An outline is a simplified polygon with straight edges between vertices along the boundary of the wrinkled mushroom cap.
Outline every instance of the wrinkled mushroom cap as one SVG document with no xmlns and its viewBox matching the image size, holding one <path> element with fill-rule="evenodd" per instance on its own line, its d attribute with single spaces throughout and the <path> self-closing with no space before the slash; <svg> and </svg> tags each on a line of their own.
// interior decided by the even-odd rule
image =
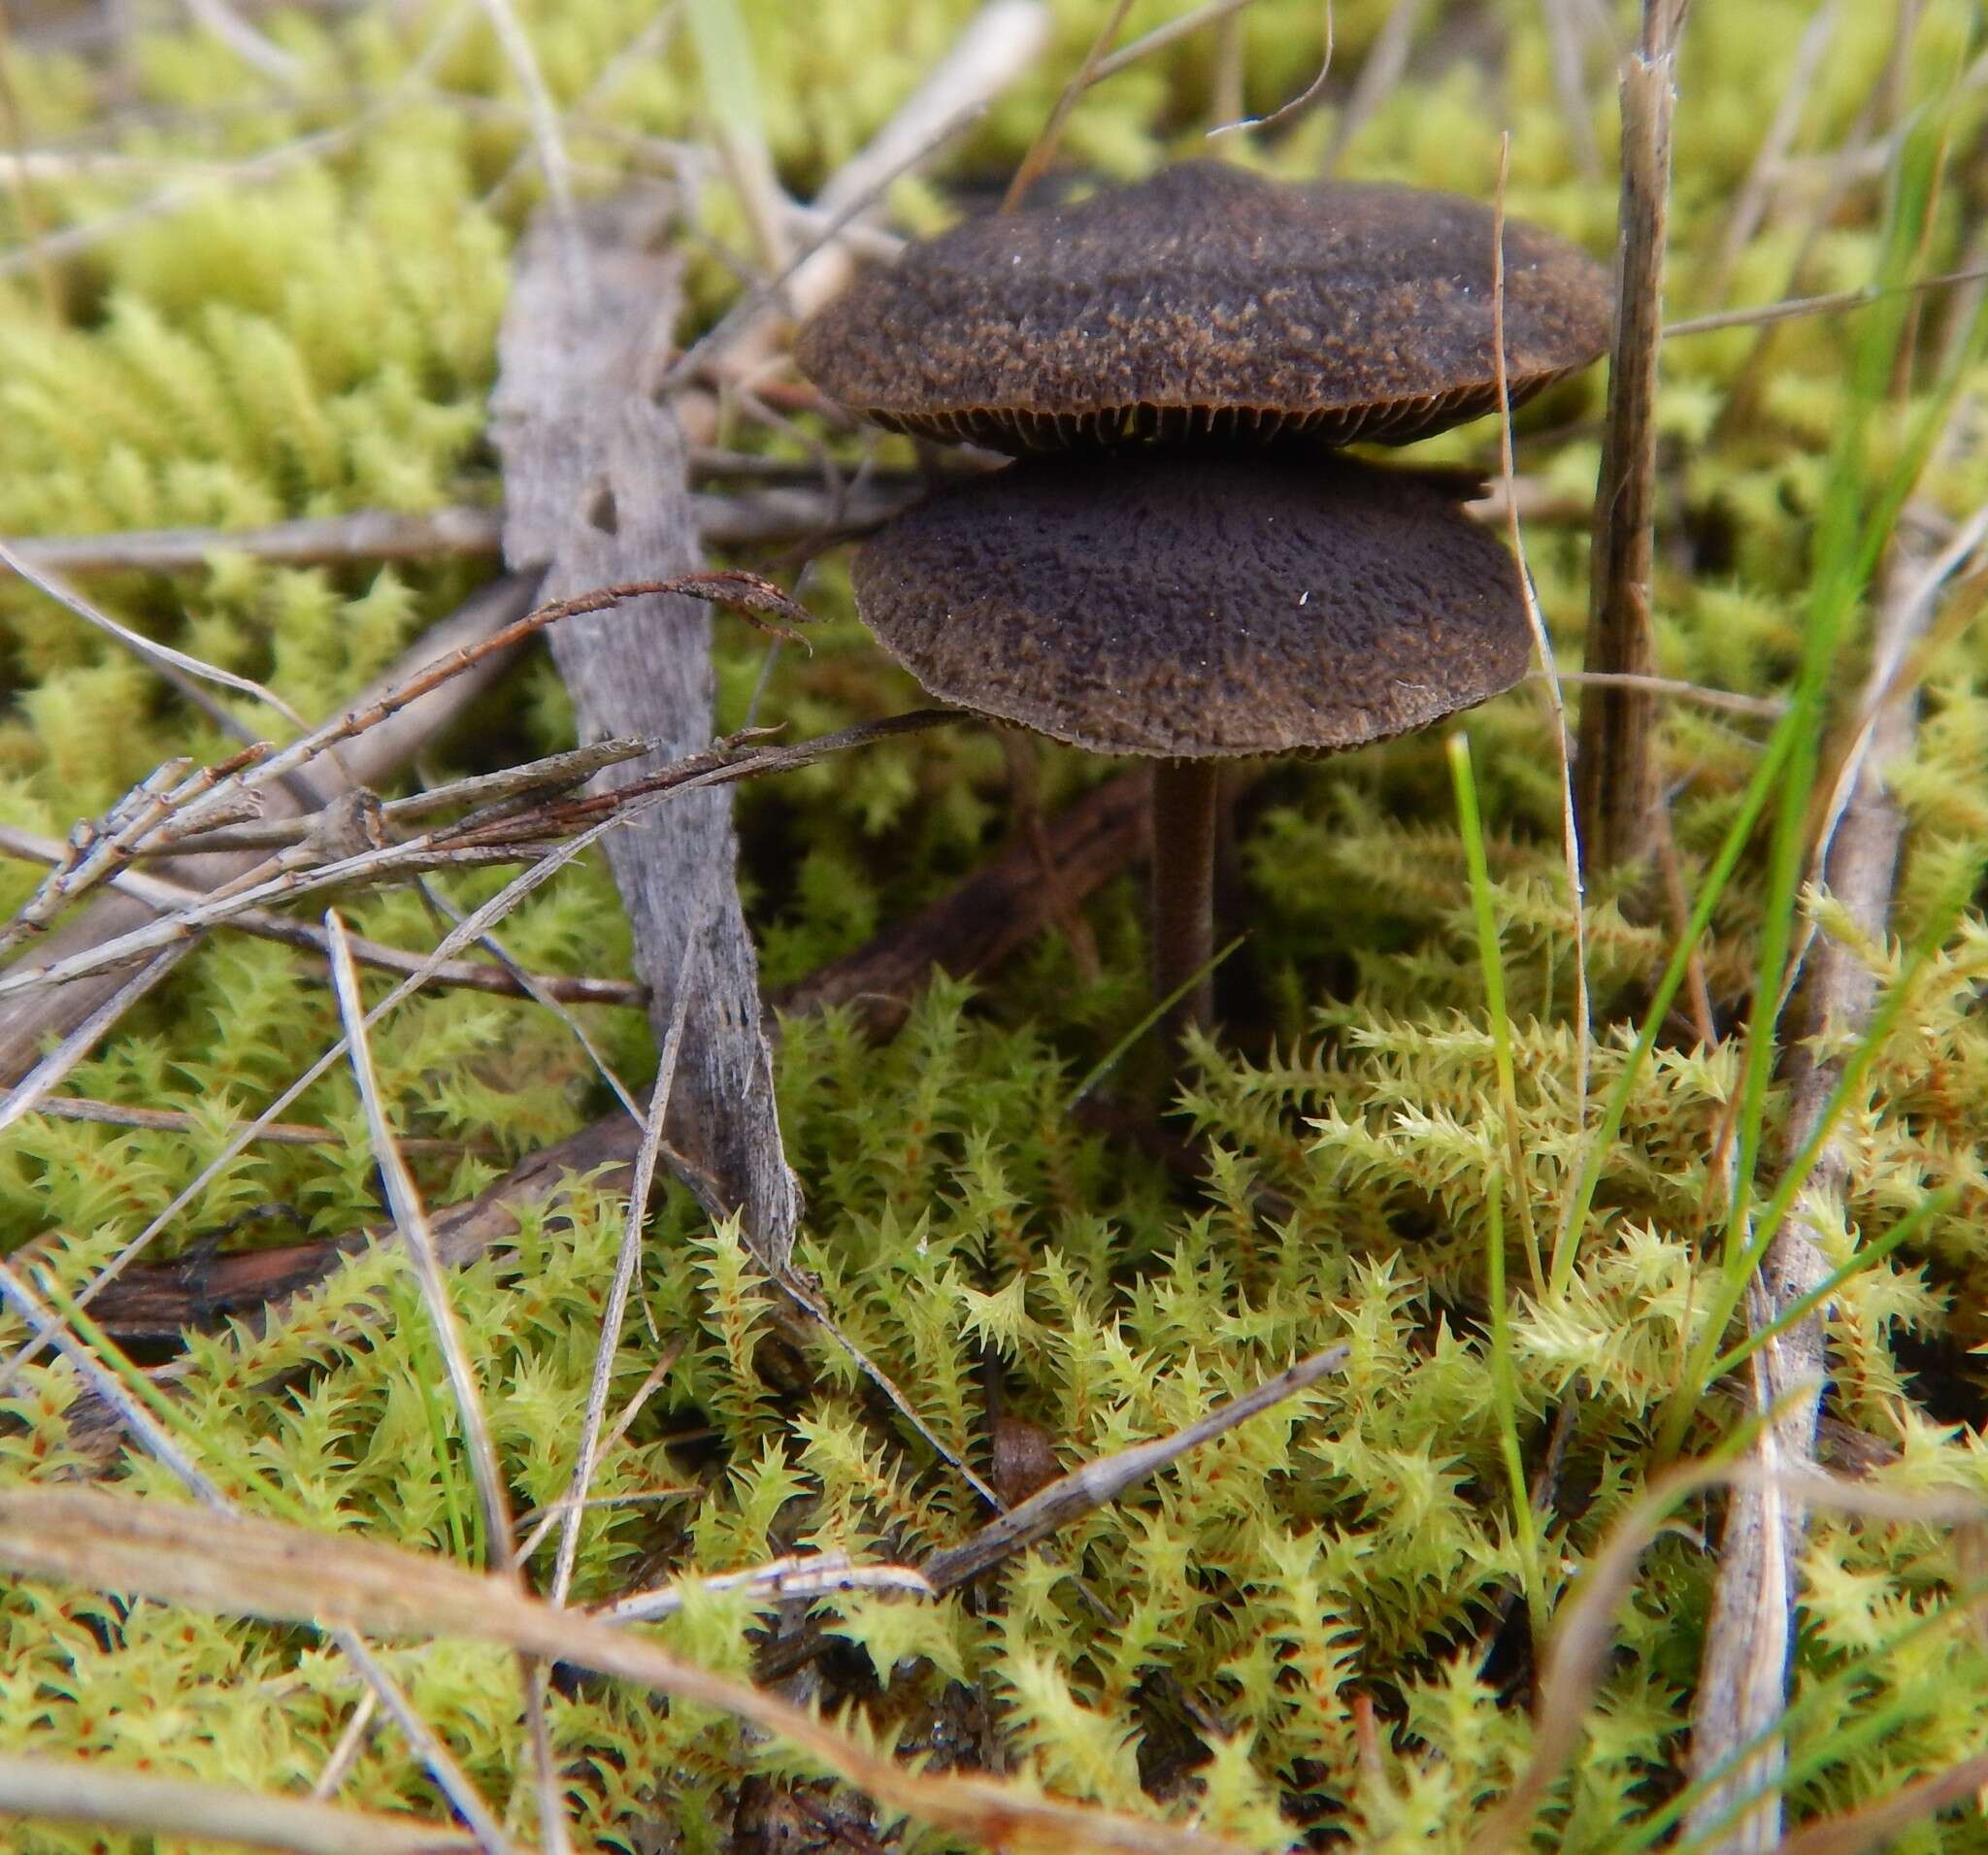
<svg viewBox="0 0 1988 1855">
<path fill-rule="evenodd" d="M 1525 671 L 1531 639 L 1513 558 L 1446 494 L 1443 480 L 1338 459 L 1292 461 L 1256 454 L 1153 450 L 1031 461 L 929 498 L 884 527 L 859 551 L 851 570 L 859 612 L 884 647 L 937 697 L 1097 751 L 1193 758 L 1350 747 L 1418 728 L 1509 687 Z"/>
<path fill-rule="evenodd" d="M 837 401 L 889 428 L 1024 453 L 1143 438 L 1308 436 L 1320 443 L 1407 442 L 1495 409 L 1491 208 L 1452 194 L 1402 186 L 1335 182 L 1291 186 L 1216 163 L 1167 168 L 1143 183 L 1068 206 L 976 218 L 934 240 L 910 246 L 894 265 L 866 273 L 801 330 L 795 353 L 804 372 Z M 1507 365 L 1513 404 L 1597 358 L 1609 339 L 1611 290 L 1605 272 L 1582 252 L 1537 227 L 1508 219 L 1505 229 Z"/>
</svg>

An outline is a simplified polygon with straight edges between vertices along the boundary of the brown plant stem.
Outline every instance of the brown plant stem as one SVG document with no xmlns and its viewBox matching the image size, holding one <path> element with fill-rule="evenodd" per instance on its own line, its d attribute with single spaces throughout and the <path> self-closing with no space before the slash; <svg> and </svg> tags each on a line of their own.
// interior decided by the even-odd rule
<svg viewBox="0 0 1988 1855">
<path fill-rule="evenodd" d="M 1153 984 L 1156 998 L 1167 998 L 1210 963 L 1213 953 L 1213 867 L 1220 790 L 1219 762 L 1161 760 L 1154 767 L 1152 794 L 1151 927 L 1153 945 Z M 1168 1014 L 1173 1032 L 1206 1027 L 1212 1018 L 1212 976 L 1206 973 Z"/>
<path fill-rule="evenodd" d="M 1656 474 L 1654 408 L 1661 338 L 1676 49 L 1689 0 L 1644 0 L 1640 47 L 1626 58 L 1621 82 L 1622 169 L 1616 282 L 1617 310 L 1602 460 L 1594 516 L 1593 578 L 1584 669 L 1613 676 L 1650 677 L 1656 669 L 1650 614 Z M 1647 690 L 1610 683 L 1583 696 L 1580 715 L 1577 798 L 1585 867 L 1591 874 L 1640 858 L 1650 848 L 1657 789 L 1652 751 L 1656 706 Z"/>
</svg>

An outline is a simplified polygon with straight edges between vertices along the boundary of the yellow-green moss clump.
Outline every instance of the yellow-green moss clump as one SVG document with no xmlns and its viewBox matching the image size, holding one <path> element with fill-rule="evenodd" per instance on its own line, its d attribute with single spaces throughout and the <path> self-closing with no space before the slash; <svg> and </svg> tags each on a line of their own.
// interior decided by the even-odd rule
<svg viewBox="0 0 1988 1855">
<path fill-rule="evenodd" d="M 823 1599 L 812 1692 L 941 1761 L 1006 1761 L 1072 1798 L 1176 1817 L 1262 1845 L 1460 1846 L 1529 1755 L 1528 1557 L 1513 1523 L 1488 1356 L 1484 1256 L 1495 1208 L 1510 1243 L 1519 1439 L 1532 1471 L 1558 1437 L 1533 1604 L 1550 1609 L 1646 1482 L 1659 1412 L 1706 1334 L 1740 1054 L 1678 1019 L 1630 1094 L 1568 1288 L 1541 1297 L 1501 1178 L 1509 1148 L 1460 836 L 1441 743 L 1276 769 L 1240 814 L 1251 1031 L 1198 1050 L 1168 1139 L 1199 1136 L 1185 1176 L 1119 1127 L 1165 1104 L 1137 1056 L 1114 1087 L 1122 1113 L 1074 1113 L 1077 1080 L 1143 1010 L 1139 911 L 1128 884 L 1090 911 L 1104 966 L 1089 977 L 1053 936 L 977 991 L 937 984 L 881 1049 L 834 1013 L 786 1026 L 778 1065 L 789 1149 L 811 1203 L 800 1261 L 947 1445 L 978 1459 L 989 1372 L 1067 1463 L 1163 1433 L 1298 1354 L 1344 1340 L 1342 1375 L 1009 1566 L 969 1599 Z M 496 502 L 484 405 L 514 237 L 538 194 L 519 89 L 480 11 L 390 6 L 256 15 L 307 75 L 284 96 L 214 38 L 141 38 L 116 72 L 17 47 L 5 52 L 34 148 L 75 154 L 0 198 L 0 535 L 238 527 L 360 510 Z M 1988 836 L 1988 703 L 1978 636 L 1949 627 L 1926 662 L 1925 726 L 1896 783 L 1909 830 L 1885 974 L 1936 937 L 1852 1110 L 1848 1215 L 1831 1254 L 1872 1242 L 1951 1188 L 1905 1247 L 1851 1277 L 1830 1305 L 1835 1414 L 1893 1446 L 1880 1486 L 1988 1491 L 1970 1348 L 1988 1341 L 1988 929 L 1939 902 Z M 653 1362 L 656 1342 L 682 1348 L 629 1432 L 606 1454 L 575 1594 L 595 1601 L 676 1569 L 734 1570 L 791 1548 L 891 1560 L 957 1539 L 979 1518 L 975 1497 L 758 1281 L 736 1242 L 673 1189 L 654 1221 L 611 1410 Z M 1729 217 L 1787 81 L 1807 0 L 1697 10 L 1677 117 L 1672 315 L 1868 282 L 1886 238 L 1886 153 L 1936 119 L 1953 155 L 1916 257 L 1922 272 L 1968 262 L 1984 182 L 1980 90 L 1947 94 L 1980 39 L 1964 0 L 1841 8 L 1770 213 L 1722 259 Z M 1785 688 L 1799 657 L 1839 433 L 1857 416 L 1854 317 L 1681 339 L 1666 350 L 1657 618 L 1665 674 L 1756 695 Z M 425 1322 L 396 1264 L 374 1256 L 285 1308 L 267 1328 L 191 1338 L 174 1392 L 204 1471 L 246 1505 L 471 1560 L 481 1523 Z M 306 1634 L 19 1583 L 0 1601 L 0 1745 L 301 1794 L 315 1781 L 360 1698 L 348 1668 Z M 0 1138 L 0 1224 L 75 1289 L 337 1033 L 313 963 L 289 948 L 218 937 L 64 1086 L 104 1101 L 182 1111 L 191 1132 L 29 1118 Z M 1797 1813 L 1851 1808 L 1988 1742 L 1988 1654 L 1963 1607 L 1969 1560 L 1931 1528 L 1819 1520 L 1806 1555 L 1789 1790 Z M 998 745 L 967 730 L 916 736 L 742 791 L 745 876 L 770 983 L 796 977 L 944 888 L 1005 830 Z M 1407 72 L 1344 149 L 1343 171 L 1488 193 L 1511 129 L 1509 208 L 1605 253 L 1614 238 L 1612 76 L 1587 73 L 1598 170 L 1571 132 L 1535 4 L 1429 8 Z M 1525 1195 L 1549 1244 L 1580 1164 L 1571 966 L 1550 718 L 1536 689 L 1470 718 L 1517 1055 Z M 468 563 L 297 571 L 218 552 L 204 572 L 91 582 L 133 624 L 329 713 L 489 571 Z M 17 583 L 0 581 L 0 821 L 59 837 L 169 756 L 228 750 L 219 731 L 102 638 Z M 433 1201 L 471 1190 L 606 1110 L 585 1053 L 549 1014 L 505 1000 L 447 992 L 404 1008 L 376 1036 L 381 1085 L 401 1132 L 443 1143 L 414 1155 Z M 586 1192 L 466 1273 L 458 1303 L 521 1509 L 564 1494 L 623 1207 Z M 1713 1560 L 1686 1530 L 1655 1544 L 1539 1846 L 1646 1846 L 1677 1786 Z M 736 0 L 755 64 L 750 94 L 784 182 L 805 196 L 879 124 L 974 12 L 970 0 Z M 751 1774 L 791 1774 L 787 1755 L 725 1724 L 582 1682 L 552 1699 L 552 1730 L 581 1844 L 724 1846 Z M 531 0 L 519 7 L 585 187 L 671 164 L 703 132 L 693 36 L 646 0 Z M 339 1069 L 285 1111 L 339 1132 L 342 1146 L 255 1144 L 190 1206 L 159 1255 L 336 1233 L 381 1217 L 348 1077 Z M 516 1664 L 460 1645 L 388 1646 L 381 1658 L 523 1841 L 536 1821 Z M 1518 463 L 1550 504 L 1528 525 L 1533 571 L 1561 652 L 1575 661 L 1585 613 L 1586 518 L 1598 452 L 1599 377 L 1545 397 L 1521 421 Z M 1072 118 L 1072 167 L 1131 176 L 1199 149 L 1211 101 L 1208 32 L 1097 89 Z M 807 588 L 827 620 L 812 658 L 781 658 L 760 718 L 808 736 L 910 704 L 852 616 L 833 559 Z M 1678 703 L 1661 737 L 1683 883 L 1704 879 L 1770 721 Z M 0 1421 L 0 1478 L 174 1491 L 160 1467 L 128 1450 L 106 1461 L 70 1428 L 80 1388 L 47 1362 L 18 1375 Z M 930 177 L 904 191 L 919 223 L 944 217 L 956 186 L 998 183 L 1108 13 L 1107 0 L 1056 0 L 1053 50 Z M 1653 977 L 1675 943 L 1671 914 L 1591 893 L 1592 1102 L 1628 1065 Z M 527 967 L 625 974 L 627 935 L 603 867 L 578 864 L 513 914 L 506 944 Z M 543 662 L 516 671 L 423 774 L 480 770 L 568 744 L 571 716 Z M 1867 502 L 1902 454 L 1947 345 L 1962 340 L 1948 298 L 1929 295 L 1876 413 Z M 1315 172 L 1390 12 L 1341 0 L 1333 100 L 1237 158 Z M 1702 950 L 1718 1029 L 1742 1021 L 1766 906 L 1763 859 L 1743 859 Z M 1316 0 L 1264 0 L 1242 17 L 1251 108 L 1302 88 L 1318 56 Z M 399 1735 L 375 1731 L 341 1802 L 434 1813 L 437 1800 Z M 1919 485 L 1917 517 L 1963 518 L 1988 497 L 1976 409 Z M 713 1596 L 660 1628 L 685 1653 L 741 1673 L 754 1601 Z M 743 719 L 763 665 L 757 634 L 720 630 L 726 725 Z M 590 1027 L 631 1078 L 653 1063 L 640 1014 L 593 1010 Z M 361 931 L 431 944 L 418 898 L 353 899 Z M 20 1851 L 151 1848 L 141 1837 L 19 1827 Z M 738 203 L 715 182 L 698 195 L 700 231 L 746 248 Z M 1743 1411 L 1724 1386 L 1699 1403 L 1692 1450 L 1731 1434 Z M 1852 142 L 1873 149 L 1814 231 L 1810 210 Z M 694 318 L 737 288 L 691 244 Z M 1080 756 L 1050 754 L 1051 804 L 1101 776 Z M 1913 1832 L 1923 1849 L 1980 1845 L 1969 1814 Z M 1484 425 L 1420 453 L 1479 464 L 1495 453 Z M 725 442 L 805 456 L 792 436 L 728 424 Z M 0 862 L 0 911 L 37 874 Z M 1178 9 L 1139 0 L 1128 37 Z"/>
</svg>

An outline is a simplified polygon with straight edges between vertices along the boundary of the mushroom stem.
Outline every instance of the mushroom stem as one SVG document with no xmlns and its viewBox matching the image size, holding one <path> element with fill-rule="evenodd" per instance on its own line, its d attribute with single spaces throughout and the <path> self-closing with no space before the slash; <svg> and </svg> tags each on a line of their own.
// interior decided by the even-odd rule
<svg viewBox="0 0 1988 1855">
<path fill-rule="evenodd" d="M 1153 983 L 1156 997 L 1165 998 L 1209 965 L 1213 953 L 1213 872 L 1220 778 L 1217 760 L 1161 760 L 1155 763 L 1152 793 L 1151 917 L 1153 944 Z M 1206 1027 L 1212 1018 L 1212 978 L 1207 972 L 1169 1013 L 1169 1028 L 1176 1035 L 1190 1027 Z"/>
</svg>

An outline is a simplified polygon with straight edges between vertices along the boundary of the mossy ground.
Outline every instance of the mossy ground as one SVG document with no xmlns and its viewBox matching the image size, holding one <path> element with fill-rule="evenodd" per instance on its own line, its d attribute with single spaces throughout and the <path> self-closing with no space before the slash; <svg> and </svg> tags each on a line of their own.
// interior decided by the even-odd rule
<svg viewBox="0 0 1988 1855">
<path fill-rule="evenodd" d="M 1485 1242 L 1507 1146 L 1464 854 L 1441 739 L 1272 771 L 1240 808 L 1229 906 L 1249 939 L 1224 977 L 1231 1033 L 1171 1084 L 1147 1058 L 1089 1116 L 1070 1103 L 1078 1079 L 1144 1010 L 1139 899 L 1129 881 L 1089 910 L 1104 971 L 1086 978 L 1053 935 L 976 990 L 938 984 L 881 1047 L 840 1016 L 787 1025 L 778 1061 L 787 1148 L 809 1195 L 802 1257 L 853 1338 L 977 1460 L 997 1360 L 1006 1403 L 1070 1463 L 1167 1431 L 1298 1354 L 1345 1340 L 1343 1374 L 1093 1516 L 965 1599 L 829 1598 L 815 1691 L 944 1760 L 997 1756 L 1062 1794 L 1179 1816 L 1264 1845 L 1458 1846 L 1526 1758 L 1534 1662 L 1487 1349 Z M 481 15 L 438 6 L 265 15 L 308 86 L 277 102 L 267 83 L 211 39 L 177 29 L 142 34 L 115 70 L 63 54 L 10 55 L 34 148 L 137 153 L 143 178 L 82 163 L 25 197 L 46 232 L 113 215 L 158 184 L 189 195 L 45 267 L 0 205 L 0 535 L 240 524 L 361 509 L 414 511 L 497 496 L 484 402 L 513 244 L 534 196 L 517 87 Z M 577 1594 L 597 1599 L 679 1569 L 731 1570 L 810 1545 L 893 1559 L 959 1537 L 975 1501 L 674 1189 L 654 1218 L 616 1402 L 645 1375 L 655 1333 L 683 1351 L 619 1444 L 585 1530 Z M 1518 1435 L 1530 1469 L 1562 1451 L 1536 1600 L 1547 1608 L 1653 1467 L 1653 1423 L 1702 1333 L 1725 1220 L 1719 1156 L 1740 1072 L 1737 1041 L 1703 1048 L 1680 1016 L 1640 1075 L 1564 1296 L 1536 1296 L 1512 1242 Z M 1988 1048 L 1973 1004 L 1988 953 L 1977 912 L 1942 933 L 1847 1120 L 1845 1255 L 1952 1186 L 1947 1206 L 1833 1298 L 1834 1414 L 1893 1446 L 1883 1485 L 1987 1492 L 1978 1309 L 1988 1305 Z M 1803 0 L 1705 5 L 1690 21 L 1678 111 L 1670 314 L 1856 286 L 1873 275 L 1887 180 L 1872 164 L 1814 221 L 1828 155 L 1942 108 L 1951 157 L 1920 260 L 1961 265 L 1987 187 L 1980 95 L 1940 101 L 1981 38 L 1965 0 L 1850 5 L 1837 15 L 1774 211 L 1728 277 L 1714 257 L 1813 9 Z M 1679 339 L 1666 348 L 1657 594 L 1664 674 L 1756 696 L 1793 677 L 1834 438 L 1850 413 L 1854 316 Z M 179 1387 L 207 1470 L 247 1506 L 281 1485 L 325 1527 L 463 1556 L 477 1544 L 466 1459 L 411 1290 L 385 1290 L 396 1317 L 347 1330 L 396 1266 L 374 1260 L 290 1307 L 271 1329 L 193 1338 Z M 0 1602 L 0 1746 L 307 1790 L 359 1697 L 332 1653 L 304 1634 L 20 1583 Z M 0 1141 L 0 1210 L 76 1286 L 217 1150 L 227 1121 L 258 1108 L 336 1036 L 323 974 L 292 949 L 217 937 L 122 1025 L 73 1092 L 193 1116 L 203 1132 L 152 1133 L 31 1118 Z M 1798 1815 L 1847 1808 L 1988 1748 L 1988 1652 L 1957 1594 L 1971 1563 L 1932 1526 L 1817 1520 L 1806 1555 L 1791 1799 Z M 985 734 L 939 731 L 739 790 L 744 876 L 769 984 L 796 977 L 939 893 L 1002 841 L 1004 758 Z M 1600 252 L 1611 248 L 1614 109 L 1606 58 L 1589 75 L 1599 171 L 1583 172 L 1532 0 L 1431 9 L 1404 81 L 1344 149 L 1343 171 L 1488 194 L 1511 130 L 1509 206 Z M 1549 1237 L 1580 1165 L 1570 941 L 1551 719 L 1536 685 L 1469 715 L 1518 1057 L 1526 1196 Z M 460 564 L 282 570 L 221 555 L 204 573 L 93 583 L 126 620 L 325 714 L 462 597 L 482 571 Z M 59 837 L 170 756 L 227 750 L 146 668 L 17 583 L 0 583 L 0 819 Z M 524 1003 L 432 993 L 379 1030 L 381 1079 L 402 1132 L 463 1143 L 414 1163 L 442 1204 L 604 1110 L 585 1054 Z M 457 1286 L 498 1443 L 520 1507 L 564 1494 L 622 1208 L 606 1197 L 462 1274 Z M 1679 1781 L 1713 1559 L 1689 1528 L 1647 1553 L 1584 1748 L 1537 1830 L 1569 1849 L 1630 1847 Z M 955 37 L 968 0 L 740 1 L 781 177 L 803 197 L 861 145 Z M 625 1848 L 723 1846 L 779 1749 L 603 1684 L 555 1700 L 577 1835 Z M 531 0 L 519 7 L 588 185 L 703 131 L 688 32 L 617 65 L 647 0 Z M 1956 630 L 1924 663 L 1925 723 L 1895 786 L 1908 819 L 1892 943 L 1865 950 L 1888 977 L 1988 845 L 1988 701 L 1978 634 Z M 342 1068 L 287 1110 L 347 1137 L 335 1147 L 255 1145 L 195 1202 L 159 1252 L 344 1230 L 383 1214 L 352 1082 Z M 385 1649 L 415 1705 L 528 1838 L 533 1789 L 514 1662 L 448 1644 Z M 1210 99 L 1206 33 L 1100 87 L 1073 116 L 1072 168 L 1128 176 L 1199 150 Z M 823 560 L 807 600 L 827 621 L 758 704 L 796 738 L 912 705 L 850 614 L 845 572 Z M 1767 722 L 1671 706 L 1660 740 L 1669 817 L 1688 888 L 1702 879 L 1751 772 Z M 1109 9 L 1058 0 L 1054 49 L 899 206 L 928 225 L 1007 175 Z M 1587 929 L 1599 1101 L 1675 936 L 1605 884 Z M 628 971 L 628 937 L 604 865 L 583 862 L 505 924 L 526 965 L 594 975 Z M 428 778 L 550 752 L 572 739 L 563 691 L 533 660 L 434 748 Z M 10 1481 L 86 1474 L 170 1498 L 165 1472 L 80 1456 L 63 1418 L 79 1387 L 65 1367 L 22 1375 L 0 1430 Z M 1528 409 L 1519 468 L 1579 500 L 1599 459 L 1600 371 Z M 1315 171 L 1388 7 L 1342 0 L 1327 104 L 1242 156 L 1293 175 Z M 1318 55 L 1313 0 L 1264 0 L 1243 16 L 1250 103 L 1263 109 L 1303 87 Z M 1768 894 L 1756 853 L 1720 899 L 1703 960 L 1719 1029 L 1737 1032 Z M 1587 572 L 1584 518 L 1531 523 L 1534 573 L 1564 662 L 1577 662 Z M 686 1654 L 743 1673 L 763 1616 L 744 1598 L 707 1598 L 662 1628 Z M 1872 482 L 1903 447 L 1949 301 L 1931 296 L 1872 431 Z M 404 1740 L 376 1731 L 340 1791 L 343 1801 L 433 1810 L 436 1799 Z M 1917 496 L 1938 516 L 1988 500 L 1975 407 Z M 405 892 L 350 900 L 353 927 L 408 945 L 430 944 L 421 904 Z M 763 640 L 720 623 L 721 726 L 744 716 Z M 256 177 L 203 178 L 198 168 L 350 124 L 330 146 Z M 590 1028 L 630 1076 L 654 1064 L 641 1015 L 595 1010 Z M 1700 1402 L 1686 1443 L 1703 1451 L 1742 1416 L 1724 1387 Z M 721 185 L 702 192 L 701 235 L 743 247 L 743 219 Z M 691 244 L 694 314 L 708 321 L 735 286 Z M 1970 1809 L 1895 1846 L 1988 1846 Z M 1051 805 L 1104 775 L 1099 763 L 1047 753 Z M 23 1827 L 21 1850 L 150 1845 Z M 1441 461 L 1484 462 L 1487 424 L 1425 445 Z M 793 438 L 740 422 L 725 441 L 804 458 Z M 0 915 L 36 873 L 0 863 Z"/>
</svg>

